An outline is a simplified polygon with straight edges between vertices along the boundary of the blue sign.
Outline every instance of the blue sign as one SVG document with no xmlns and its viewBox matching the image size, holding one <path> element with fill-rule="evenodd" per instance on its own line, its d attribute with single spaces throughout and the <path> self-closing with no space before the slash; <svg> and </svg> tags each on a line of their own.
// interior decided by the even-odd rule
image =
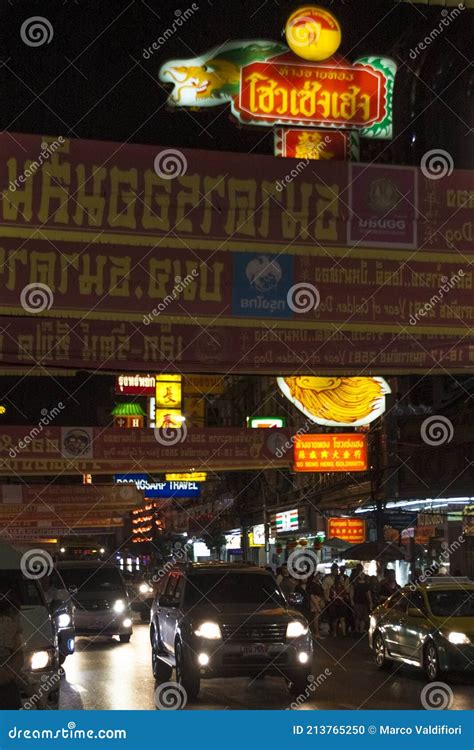
<svg viewBox="0 0 474 750">
<path fill-rule="evenodd" d="M 233 314 L 244 317 L 286 318 L 291 317 L 292 313 L 287 301 L 288 293 L 293 284 L 293 257 L 289 255 L 280 255 L 273 257 L 269 255 L 246 253 L 233 253 L 233 277 L 232 310 Z"/>
<path fill-rule="evenodd" d="M 200 496 L 201 488 L 201 483 L 193 481 L 159 481 L 149 480 L 147 474 L 119 474 L 114 477 L 116 483 L 134 483 L 139 491 L 143 491 L 146 498 L 195 498 Z"/>
</svg>

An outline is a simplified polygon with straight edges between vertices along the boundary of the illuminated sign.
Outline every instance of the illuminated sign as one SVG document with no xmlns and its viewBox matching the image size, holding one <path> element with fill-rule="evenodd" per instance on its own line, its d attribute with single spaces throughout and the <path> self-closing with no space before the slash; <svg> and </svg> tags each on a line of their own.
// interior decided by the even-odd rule
<svg viewBox="0 0 474 750">
<path fill-rule="evenodd" d="M 169 473 L 165 474 L 165 479 L 168 481 L 187 481 L 202 482 L 206 481 L 207 477 L 207 472 L 192 472 L 190 473 Z"/>
<path fill-rule="evenodd" d="M 265 544 L 265 524 L 260 524 L 252 527 L 248 534 L 249 538 L 249 547 L 263 547 Z"/>
<path fill-rule="evenodd" d="M 6 407 L 4 405 L 0 405 L 0 415 L 2 415 L 6 413 Z"/>
<path fill-rule="evenodd" d="M 281 533 L 298 530 L 299 526 L 299 517 L 297 508 L 292 510 L 274 513 L 272 526 L 274 526 L 276 533 Z"/>
<path fill-rule="evenodd" d="M 276 417 L 247 417 L 247 423 L 250 428 L 281 428 L 285 426 L 285 422 L 284 418 Z"/>
<path fill-rule="evenodd" d="M 358 134 L 348 131 L 293 128 L 275 128 L 275 155 L 289 158 L 315 160 L 333 160 L 344 161 L 358 158 Z"/>
<path fill-rule="evenodd" d="M 365 136 L 387 138 L 392 137 L 391 108 L 391 89 L 396 69 L 395 63 L 385 58 L 364 58 L 354 63 L 315 64 L 286 61 L 258 62 L 243 66 L 241 73 L 241 83 L 238 97 L 232 101 L 232 112 L 242 123 L 270 125 L 276 124 L 321 125 L 360 129 Z"/>
<path fill-rule="evenodd" d="M 229 534 L 225 534 L 226 544 L 226 550 L 241 550 L 241 533 L 231 533 Z"/>
<path fill-rule="evenodd" d="M 329 539 L 336 537 L 344 541 L 355 544 L 365 542 L 366 538 L 366 528 L 365 521 L 360 519 L 346 518 L 329 518 L 327 523 L 328 529 L 327 535 Z"/>
<path fill-rule="evenodd" d="M 388 384 L 382 377 L 328 377 L 295 376 L 291 377 L 278 377 L 277 382 L 280 389 L 293 405 L 315 423 L 327 426 L 360 426 L 369 424 L 385 412 L 386 404 L 385 395 L 392 392 Z"/>
<path fill-rule="evenodd" d="M 285 30 L 286 40 L 291 50 L 300 57 L 312 61 L 320 61 L 331 57 L 339 48 L 341 41 L 341 29 L 338 21 L 329 11 L 315 6 L 306 6 L 300 8 L 289 17 Z"/>
<path fill-rule="evenodd" d="M 201 491 L 201 487 L 199 483 L 194 481 L 149 481 L 147 474 L 119 474 L 114 477 L 116 483 L 120 484 L 127 483 L 134 483 L 138 490 L 144 492 L 145 497 L 150 498 L 188 498 L 199 497 Z"/>
<path fill-rule="evenodd" d="M 181 400 L 182 396 L 181 381 L 181 376 L 161 375 L 156 377 L 155 408 L 176 409 L 181 410 Z"/>
<path fill-rule="evenodd" d="M 222 45 L 199 57 L 169 61 L 160 68 L 159 80 L 174 86 L 168 101 L 173 107 L 209 107 L 230 103 L 232 112 L 239 122 L 269 126 L 276 124 L 312 125 L 356 129 L 365 137 L 392 138 L 392 95 L 397 66 L 392 59 L 376 56 L 362 57 L 351 63 L 341 60 L 322 63 L 304 62 L 278 43 L 255 41 L 238 41 Z"/>
<path fill-rule="evenodd" d="M 354 433 L 348 434 L 328 434 L 294 435 L 294 470 L 298 472 L 340 472 L 367 471 L 367 441 L 365 435 Z"/>
<path fill-rule="evenodd" d="M 185 417 L 181 413 L 181 409 L 155 409 L 155 428 L 160 429 L 178 429 L 183 427 L 183 422 L 185 421 Z"/>
<path fill-rule="evenodd" d="M 118 395 L 139 395 L 148 396 L 155 395 L 156 382 L 154 375 L 144 374 L 121 374 L 116 377 L 115 391 Z"/>
<path fill-rule="evenodd" d="M 215 395 L 224 393 L 224 385 L 225 385 L 223 376 L 205 375 L 185 375 L 184 377 L 183 388 L 186 394 L 213 394 Z"/>
</svg>

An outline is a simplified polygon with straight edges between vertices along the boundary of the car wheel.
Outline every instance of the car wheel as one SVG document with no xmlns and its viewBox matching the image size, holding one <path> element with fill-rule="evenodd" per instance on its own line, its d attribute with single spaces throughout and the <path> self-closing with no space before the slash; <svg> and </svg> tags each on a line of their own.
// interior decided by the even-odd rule
<svg viewBox="0 0 474 750">
<path fill-rule="evenodd" d="M 374 637 L 373 646 L 373 652 L 374 660 L 375 664 L 378 669 L 386 669 L 390 667 L 390 664 L 387 658 L 385 645 L 383 637 L 381 633 L 377 632 Z"/>
<path fill-rule="evenodd" d="M 440 671 L 439 660 L 437 650 L 433 642 L 429 642 L 426 646 L 424 650 L 424 658 L 423 662 L 424 670 L 426 675 L 430 681 L 435 681 L 439 677 Z"/>
<path fill-rule="evenodd" d="M 291 675 L 286 681 L 287 687 L 291 695 L 301 695 L 305 694 L 308 689 L 310 682 L 309 678 L 311 673 L 306 671 L 305 672 L 297 673 Z"/>
<path fill-rule="evenodd" d="M 131 638 L 131 634 L 121 634 L 119 637 L 121 643 L 129 643 Z"/>
<path fill-rule="evenodd" d="M 196 699 L 200 690 L 200 675 L 198 669 L 189 664 L 188 660 L 185 658 L 184 651 L 181 644 L 177 643 L 175 652 L 176 660 L 176 682 L 183 687 L 187 695 L 188 699 Z"/>
</svg>

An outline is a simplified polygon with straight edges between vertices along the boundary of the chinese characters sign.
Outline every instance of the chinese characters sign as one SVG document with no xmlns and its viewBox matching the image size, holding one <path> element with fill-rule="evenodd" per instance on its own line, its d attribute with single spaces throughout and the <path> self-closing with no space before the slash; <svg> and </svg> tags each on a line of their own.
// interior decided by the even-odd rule
<svg viewBox="0 0 474 750">
<path fill-rule="evenodd" d="M 367 444 L 365 435 L 354 433 L 350 434 L 320 434 L 295 436 L 294 451 L 294 470 L 298 472 L 350 472 L 367 470 Z"/>
<path fill-rule="evenodd" d="M 335 537 L 344 541 L 355 544 L 365 542 L 366 538 L 366 532 L 365 521 L 361 519 L 345 518 L 329 518 L 327 523 L 328 525 L 328 530 L 327 534 L 328 538 L 333 538 Z"/>
<path fill-rule="evenodd" d="M 275 155 L 290 158 L 316 160 L 330 160 L 345 161 L 356 155 L 358 151 L 357 134 L 338 130 L 326 130 L 294 128 L 275 128 Z"/>
</svg>

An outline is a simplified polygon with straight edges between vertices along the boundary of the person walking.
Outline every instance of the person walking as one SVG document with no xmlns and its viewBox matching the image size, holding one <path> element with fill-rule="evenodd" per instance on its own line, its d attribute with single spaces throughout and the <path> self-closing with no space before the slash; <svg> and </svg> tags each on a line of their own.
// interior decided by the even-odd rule
<svg viewBox="0 0 474 750">
<path fill-rule="evenodd" d="M 372 601 L 369 584 L 366 576 L 360 563 L 356 568 L 355 576 L 351 586 L 351 602 L 354 610 L 355 624 L 355 633 L 362 634 L 368 630 L 369 622 L 369 614 L 372 609 Z"/>
<path fill-rule="evenodd" d="M 312 633 L 315 639 L 319 640 L 323 640 L 320 629 L 321 622 L 320 622 L 322 613 L 325 607 L 325 597 L 323 587 L 318 576 L 314 576 L 309 585 L 309 599 L 311 616 L 310 623 Z"/>
</svg>

